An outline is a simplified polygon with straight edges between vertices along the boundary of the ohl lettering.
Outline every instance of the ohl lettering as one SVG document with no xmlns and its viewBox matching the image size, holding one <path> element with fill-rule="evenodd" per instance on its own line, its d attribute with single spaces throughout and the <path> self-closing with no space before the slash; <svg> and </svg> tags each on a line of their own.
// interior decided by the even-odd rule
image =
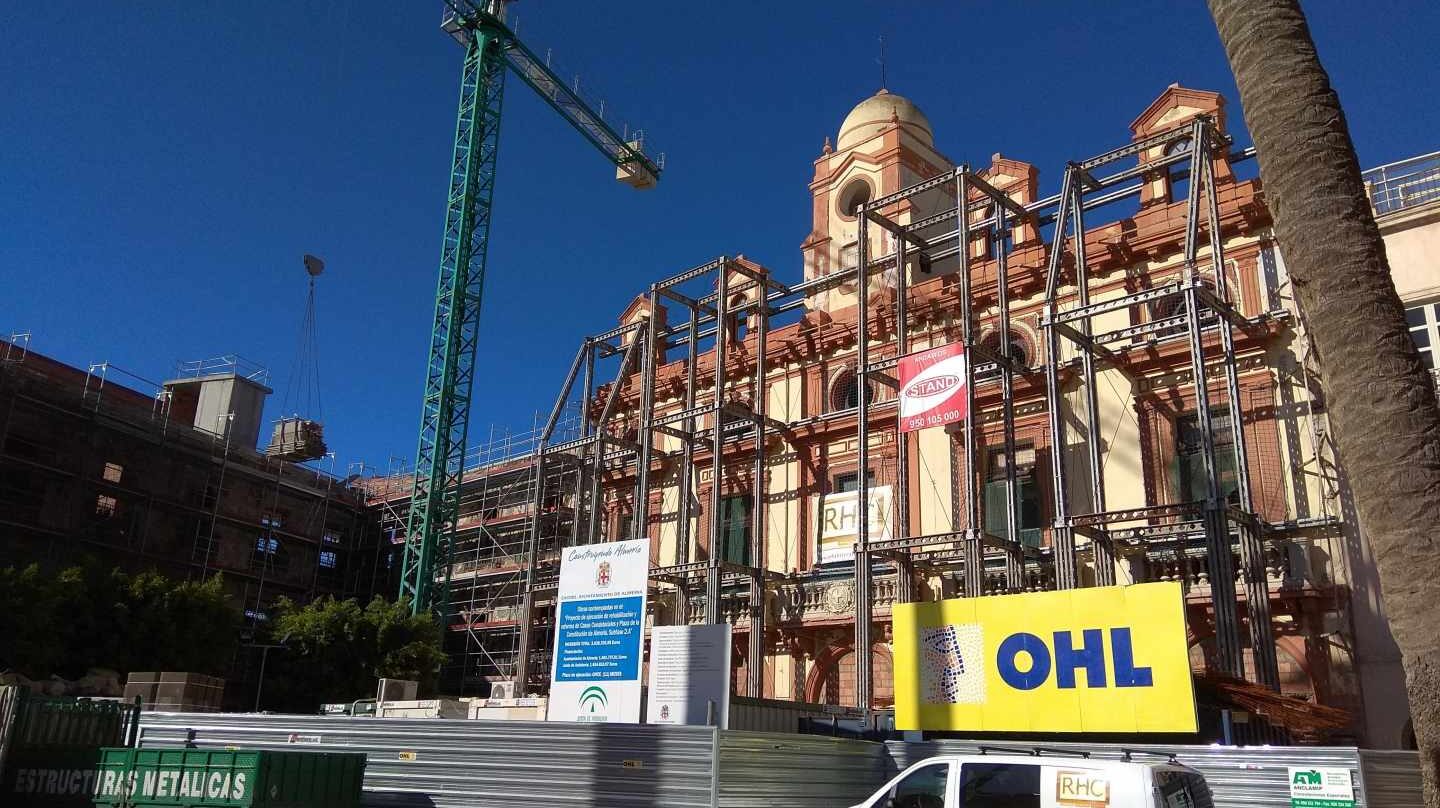
<svg viewBox="0 0 1440 808">
<path fill-rule="evenodd" d="M 1129 688 L 1153 686 L 1152 668 L 1136 665 L 1130 627 L 1109 628 L 1109 663 L 1107 676 L 1107 657 L 1103 631 L 1097 628 L 1080 630 L 1080 641 L 1077 646 L 1074 631 L 1054 631 L 1049 645 L 1039 636 L 1026 632 L 1017 632 L 1005 638 L 998 647 L 996 658 L 997 669 L 1004 683 L 1019 690 L 1033 690 L 1045 684 L 1054 672 L 1057 688 L 1072 689 L 1077 687 L 1077 672 L 1084 672 L 1086 688 Z M 1029 664 L 1022 669 L 1021 660 L 1026 658 Z"/>
</svg>

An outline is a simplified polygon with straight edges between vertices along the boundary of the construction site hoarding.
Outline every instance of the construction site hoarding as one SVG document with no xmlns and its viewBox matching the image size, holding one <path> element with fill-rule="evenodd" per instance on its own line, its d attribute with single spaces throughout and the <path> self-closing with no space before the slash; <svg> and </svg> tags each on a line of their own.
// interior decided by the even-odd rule
<svg viewBox="0 0 1440 808">
<path fill-rule="evenodd" d="M 565 548 L 559 576 L 554 651 L 547 721 L 639 723 L 642 704 L 641 671 L 649 561 L 649 540 L 642 539 Z"/>
<path fill-rule="evenodd" d="M 859 491 L 846 491 L 827 494 L 816 499 L 816 522 L 818 526 L 817 563 L 826 564 L 849 562 L 854 560 L 854 546 L 858 539 Z M 893 538 L 892 515 L 894 501 L 891 486 L 872 486 L 867 491 L 869 541 L 879 541 Z"/>
<path fill-rule="evenodd" d="M 893 613 L 896 725 L 898 729 L 1035 732 L 1196 732 L 1197 718 L 1180 584 L 1152 583 L 894 605 Z"/>
<path fill-rule="evenodd" d="M 728 726 L 728 712 L 730 693 L 731 625 L 661 626 L 652 627 L 651 636 L 646 721 L 653 724 L 712 724 L 723 728 Z"/>
<path fill-rule="evenodd" d="M 910 354 L 900 358 L 898 365 L 899 383 L 899 416 L 901 432 L 907 432 L 954 423 L 964 418 L 966 413 L 966 357 L 963 344 L 953 343 Z"/>
</svg>

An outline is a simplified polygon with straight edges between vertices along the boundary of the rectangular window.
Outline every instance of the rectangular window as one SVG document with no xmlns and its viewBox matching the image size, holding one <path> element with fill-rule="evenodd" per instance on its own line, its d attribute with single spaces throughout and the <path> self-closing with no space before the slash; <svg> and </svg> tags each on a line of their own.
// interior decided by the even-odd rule
<svg viewBox="0 0 1440 808">
<path fill-rule="evenodd" d="M 1041 766 L 1028 764 L 978 763 L 964 763 L 961 768 L 960 803 L 965 808 L 1041 808 L 1040 786 Z"/>
<path fill-rule="evenodd" d="M 1022 546 L 1040 547 L 1043 523 L 1040 493 L 1036 472 L 1036 449 L 1029 445 L 1016 445 L 1015 450 L 1016 472 L 1016 519 Z M 983 517 L 986 534 L 1009 540 L 1006 494 L 1007 489 L 1006 456 L 1003 449 L 991 449 L 987 455 L 986 478 L 983 503 Z"/>
<path fill-rule="evenodd" d="M 274 572 L 283 572 L 287 570 L 289 565 L 289 559 L 282 544 L 277 538 L 262 536 L 257 539 L 251 558 L 251 568 L 262 568 Z"/>
<path fill-rule="evenodd" d="M 111 518 L 116 514 L 118 507 L 118 501 L 113 497 L 105 495 L 99 495 L 96 500 L 95 511 L 96 516 L 103 518 Z"/>
<path fill-rule="evenodd" d="M 342 544 L 343 540 L 343 536 L 337 532 L 329 531 L 325 531 L 322 537 L 322 543 L 336 545 Z"/>
<path fill-rule="evenodd" d="M 260 521 L 262 526 L 274 528 L 279 528 L 283 526 L 283 519 L 281 514 L 267 512 L 262 515 Z"/>
<path fill-rule="evenodd" d="M 750 566 L 750 550 L 752 499 L 749 495 L 724 497 L 721 502 L 721 532 L 720 557 L 723 561 Z"/>
<path fill-rule="evenodd" d="M 102 472 L 102 478 L 108 482 L 117 484 L 121 482 L 123 471 L 123 466 L 115 463 L 106 463 Z"/>
<path fill-rule="evenodd" d="M 1406 308 L 1406 316 L 1410 335 L 1418 349 L 1425 367 L 1433 372 L 1440 367 L 1440 302 Z"/>
<path fill-rule="evenodd" d="M 1174 479 L 1179 496 L 1186 501 L 1203 501 L 1208 494 L 1203 449 L 1203 435 L 1198 425 L 1198 415 L 1192 413 L 1178 417 L 1175 424 L 1176 446 Z M 1235 466 L 1234 441 L 1229 414 L 1211 413 L 1211 432 L 1215 455 L 1217 487 L 1220 499 L 1232 503 L 1238 503 L 1238 480 Z"/>
<path fill-rule="evenodd" d="M 835 475 L 832 481 L 832 493 L 841 493 L 858 490 L 859 486 L 858 472 Z M 874 488 L 876 483 L 874 472 L 867 472 L 866 480 L 867 489 Z"/>
<path fill-rule="evenodd" d="M 336 551 L 322 550 L 319 554 L 319 566 L 326 569 L 335 569 L 338 565 L 338 557 Z"/>
</svg>

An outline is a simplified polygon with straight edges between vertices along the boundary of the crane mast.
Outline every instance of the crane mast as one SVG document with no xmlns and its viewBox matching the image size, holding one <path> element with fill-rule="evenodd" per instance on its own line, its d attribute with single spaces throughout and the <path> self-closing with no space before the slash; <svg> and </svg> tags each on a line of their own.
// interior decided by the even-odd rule
<svg viewBox="0 0 1440 808">
<path fill-rule="evenodd" d="M 617 167 L 617 178 L 638 189 L 654 186 L 662 167 L 644 154 L 642 141 L 617 133 L 585 101 L 518 40 L 504 22 L 506 0 L 446 0 L 441 28 L 465 48 L 432 331 L 428 350 L 418 447 L 398 595 L 409 600 L 414 613 L 432 611 L 443 616 L 448 607 L 449 556 L 458 518 L 488 248 L 505 75 L 507 65 L 609 159 Z"/>
</svg>

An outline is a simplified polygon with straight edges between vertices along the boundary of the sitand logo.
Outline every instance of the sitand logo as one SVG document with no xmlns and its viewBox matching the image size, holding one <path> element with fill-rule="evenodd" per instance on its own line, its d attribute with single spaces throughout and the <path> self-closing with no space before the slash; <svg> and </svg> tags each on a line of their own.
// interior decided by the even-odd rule
<svg viewBox="0 0 1440 808">
<path fill-rule="evenodd" d="M 603 721 L 608 713 L 608 696 L 605 690 L 597 685 L 592 685 L 585 688 L 581 693 L 578 700 L 579 720 L 586 720 Z"/>
<path fill-rule="evenodd" d="M 906 388 L 905 395 L 913 397 L 924 397 L 935 396 L 947 392 L 962 383 L 959 376 L 946 374 L 934 377 L 918 379 Z"/>
</svg>

